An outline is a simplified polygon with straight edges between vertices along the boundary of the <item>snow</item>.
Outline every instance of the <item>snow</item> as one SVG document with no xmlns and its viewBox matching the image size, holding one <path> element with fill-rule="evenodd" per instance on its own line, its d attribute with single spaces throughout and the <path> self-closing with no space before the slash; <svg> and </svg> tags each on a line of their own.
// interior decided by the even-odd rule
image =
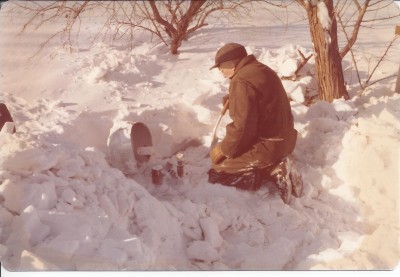
<svg viewBox="0 0 400 277">
<path fill-rule="evenodd" d="M 252 20 L 229 22 L 218 20 L 183 43 L 178 56 L 170 55 L 164 46 L 137 42 L 132 50 L 124 45 L 94 44 L 91 48 L 83 42 L 70 53 L 55 42 L 45 47 L 38 56 L 29 59 L 45 35 L 50 33 L 53 27 L 16 36 L 26 17 L 7 3 L 1 9 L 2 26 L 10 26 L 1 29 L 0 56 L 1 101 L 7 103 L 16 124 L 17 134 L 0 133 L 0 254 L 2 265 L 9 270 L 273 270 L 332 269 L 391 269 L 397 266 L 399 259 L 399 189 L 400 95 L 393 93 L 396 79 L 392 78 L 376 83 L 360 94 L 353 70 L 346 71 L 346 77 L 352 98 L 347 101 L 339 99 L 332 103 L 318 102 L 309 107 L 303 102 L 317 93 L 312 58 L 295 79 L 282 81 L 289 95 L 299 137 L 293 156 L 304 181 L 304 191 L 301 198 L 292 198 L 289 206 L 284 204 L 271 184 L 267 183 L 256 193 L 207 183 L 207 174 L 210 164 L 207 154 L 213 128 L 222 106 L 221 99 L 227 92 L 228 84 L 217 70 L 209 71 L 216 49 L 227 42 L 235 41 L 244 44 L 249 52 L 278 72 L 281 77 L 291 76 L 301 60 L 298 49 L 307 57 L 312 52 L 307 25 L 295 19 L 286 26 L 277 25 L 268 13 L 256 12 Z M 129 139 L 130 127 L 134 122 L 142 122 L 150 129 L 153 141 L 152 157 L 147 164 L 140 165 L 132 158 Z M 360 51 L 380 49 L 382 41 L 387 41 L 393 37 L 393 22 L 385 22 L 378 30 L 369 29 L 359 34 Z M 168 163 L 177 168 L 176 150 L 182 151 L 184 162 L 184 176 L 177 180 L 166 175 L 161 186 L 152 184 L 151 168 Z M 397 73 L 400 49 L 397 43 L 380 68 L 388 76 Z M 229 119 L 225 115 L 218 131 L 220 138 Z M 89 15 L 85 20 L 95 26 L 97 17 Z M 90 37 L 90 27 L 81 30 L 81 36 Z M 366 63 L 361 65 L 364 74 L 370 64 Z"/>
<path fill-rule="evenodd" d="M 320 23 L 324 29 L 324 30 L 329 31 L 331 30 L 332 21 L 329 15 L 329 12 L 325 2 L 321 2 L 323 1 L 317 3 L 317 16 Z"/>
</svg>

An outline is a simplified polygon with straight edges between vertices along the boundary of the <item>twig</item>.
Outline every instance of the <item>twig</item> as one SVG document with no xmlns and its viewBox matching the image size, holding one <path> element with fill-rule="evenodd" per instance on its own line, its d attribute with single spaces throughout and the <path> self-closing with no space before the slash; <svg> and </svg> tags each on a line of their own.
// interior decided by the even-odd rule
<svg viewBox="0 0 400 277">
<path fill-rule="evenodd" d="M 399 36 L 396 35 L 389 44 L 386 49 L 384 53 L 381 57 L 380 59 L 374 68 L 370 75 L 365 83 L 366 88 L 367 87 L 370 80 L 378 67 L 383 60 L 384 58 L 387 54 L 389 50 L 392 46 L 394 42 L 398 39 Z"/>
<path fill-rule="evenodd" d="M 294 74 L 296 77 L 297 75 L 300 71 L 307 63 L 309 59 L 314 55 L 312 54 L 311 54 L 306 58 L 302 52 L 299 49 L 297 50 L 299 54 L 302 58 L 302 62 L 299 65 L 297 69 Z"/>
<path fill-rule="evenodd" d="M 374 84 L 379 82 L 390 78 L 397 77 L 397 74 L 392 74 L 394 75 L 387 76 L 383 78 L 376 80 L 368 84 L 368 86 L 370 86 L 374 85 Z M 365 90 L 364 88 L 363 92 Z"/>
<path fill-rule="evenodd" d="M 350 47 L 349 50 L 351 54 L 354 65 L 356 70 L 357 76 L 359 83 L 360 86 L 363 90 L 364 88 L 362 84 L 361 79 L 359 72 L 359 70 L 357 64 L 352 47 Z M 351 44 L 350 39 L 347 33 L 344 25 L 340 16 L 337 17 L 339 23 L 342 28 L 343 32 L 345 35 L 346 39 L 348 43 L 349 46 Z"/>
</svg>

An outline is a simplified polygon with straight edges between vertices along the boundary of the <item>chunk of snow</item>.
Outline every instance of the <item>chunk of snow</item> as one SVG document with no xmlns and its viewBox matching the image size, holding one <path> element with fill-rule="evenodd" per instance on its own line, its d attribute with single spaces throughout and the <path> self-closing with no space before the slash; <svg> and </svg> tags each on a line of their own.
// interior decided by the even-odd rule
<svg viewBox="0 0 400 277">
<path fill-rule="evenodd" d="M 80 242 L 77 240 L 65 240 L 65 236 L 58 236 L 48 242 L 46 242 L 36 247 L 35 251 L 38 255 L 46 260 L 51 261 L 58 262 L 62 263 L 70 259 L 80 246 Z"/>
<path fill-rule="evenodd" d="M 5 199 L 4 206 L 10 210 L 16 213 L 20 213 L 26 208 L 31 205 L 37 209 L 41 209 L 46 210 L 52 209 L 55 205 L 57 200 L 54 183 L 49 181 L 41 183 L 30 183 L 28 182 L 14 183 L 7 179 L 0 188 L 0 193 Z"/>
<path fill-rule="evenodd" d="M 107 239 L 103 241 L 99 250 L 100 257 L 103 257 L 110 262 L 121 266 L 122 265 L 127 261 L 128 257 L 128 256 L 127 252 L 117 246 L 119 245 L 113 240 Z"/>
<path fill-rule="evenodd" d="M 8 249 L 5 245 L 1 244 L 0 245 L 0 257 L 4 257 Z"/>
<path fill-rule="evenodd" d="M 214 247 L 215 248 L 217 248 L 221 246 L 223 242 L 223 239 L 220 234 L 219 231 L 217 223 L 212 219 L 212 218 L 208 217 L 207 218 L 203 218 L 199 220 L 202 231 L 203 229 L 204 236 L 206 241 L 210 243 L 210 245 Z"/>
<path fill-rule="evenodd" d="M 317 3 L 317 16 L 319 20 L 319 21 L 325 30 L 330 31 L 332 23 L 332 21 L 330 17 L 328 9 L 325 2 L 321 1 Z"/>
<path fill-rule="evenodd" d="M 365 236 L 361 235 L 360 237 L 360 234 L 353 231 L 347 231 L 343 232 L 340 232 L 338 235 L 339 239 L 341 240 L 340 251 L 344 253 L 348 253 L 351 254 L 352 252 L 357 250 L 360 246 L 362 242 L 365 238 Z"/>
<path fill-rule="evenodd" d="M 304 103 L 305 101 L 305 95 L 306 91 L 305 86 L 301 85 L 303 84 L 298 84 L 295 89 L 290 92 L 289 95 L 291 99 L 298 103 Z"/>
<path fill-rule="evenodd" d="M 94 83 L 98 82 L 101 79 L 105 76 L 106 76 L 109 71 L 107 68 L 98 67 L 94 67 L 86 77 L 89 82 Z"/>
<path fill-rule="evenodd" d="M 295 59 L 287 59 L 279 68 L 279 72 L 281 76 L 288 77 L 294 76 L 295 73 L 298 67 L 298 61 Z"/>
<path fill-rule="evenodd" d="M 276 270 L 282 270 L 286 264 L 290 261 L 295 249 L 293 242 L 286 238 L 281 237 L 269 245 L 265 249 L 255 248 L 246 250 L 249 251 L 254 251 L 257 255 L 248 255 L 245 259 L 242 265 L 243 268 L 255 268 L 259 269 L 268 268 Z"/>
<path fill-rule="evenodd" d="M 220 259 L 220 256 L 218 252 L 213 248 L 209 242 L 205 241 L 193 241 L 195 242 L 191 243 L 187 249 L 187 254 L 189 259 L 205 261 L 206 262 L 211 262 L 216 261 Z"/>
<path fill-rule="evenodd" d="M 61 269 L 56 266 L 46 261 L 35 254 L 27 250 L 23 250 L 21 256 L 19 267 L 18 266 L 19 270 L 26 271 L 38 270 L 43 271 L 54 271 L 59 270 Z"/>
<path fill-rule="evenodd" d="M 61 196 L 61 197 L 66 203 L 70 204 L 74 207 L 82 208 L 83 207 L 83 203 L 78 198 L 77 200 L 76 193 L 70 188 L 68 188 L 64 190 Z"/>
<path fill-rule="evenodd" d="M 13 248 L 28 249 L 41 243 L 50 233 L 50 227 L 42 223 L 37 213 L 37 212 L 33 206 L 28 206 L 19 217 L 14 218 L 12 225 L 12 227 L 15 231 L 10 234 L 7 241 L 7 245 L 12 245 Z"/>
</svg>

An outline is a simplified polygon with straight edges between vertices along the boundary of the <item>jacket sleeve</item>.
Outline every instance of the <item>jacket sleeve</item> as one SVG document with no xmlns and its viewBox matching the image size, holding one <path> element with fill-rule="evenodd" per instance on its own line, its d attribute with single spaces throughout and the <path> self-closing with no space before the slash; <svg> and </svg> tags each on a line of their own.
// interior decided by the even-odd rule
<svg viewBox="0 0 400 277">
<path fill-rule="evenodd" d="M 255 89 L 249 84 L 242 80 L 238 80 L 231 83 L 229 91 L 230 95 L 229 110 L 229 114 L 232 120 L 233 121 L 226 126 L 226 135 L 221 144 L 221 149 L 224 155 L 230 158 L 233 158 L 240 155 L 244 152 L 247 151 L 254 142 L 257 136 L 257 120 L 258 116 L 257 94 Z"/>
</svg>

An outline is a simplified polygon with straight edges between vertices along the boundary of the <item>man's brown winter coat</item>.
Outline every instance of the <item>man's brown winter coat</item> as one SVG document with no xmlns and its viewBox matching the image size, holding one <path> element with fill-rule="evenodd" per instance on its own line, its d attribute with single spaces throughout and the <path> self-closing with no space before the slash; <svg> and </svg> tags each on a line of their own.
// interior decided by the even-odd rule
<svg viewBox="0 0 400 277">
<path fill-rule="evenodd" d="M 229 114 L 233 122 L 227 125 L 226 130 L 226 135 L 220 144 L 223 154 L 228 158 L 219 165 L 215 165 L 216 170 L 233 171 L 223 167 L 228 166 L 229 160 L 232 160 L 244 158 L 249 167 L 266 167 L 278 161 L 293 151 L 296 142 L 297 132 L 294 128 L 293 118 L 290 105 L 285 91 L 280 79 L 274 71 L 267 66 L 257 61 L 253 55 L 249 55 L 241 60 L 235 69 L 235 73 L 231 79 L 229 90 Z"/>
</svg>

